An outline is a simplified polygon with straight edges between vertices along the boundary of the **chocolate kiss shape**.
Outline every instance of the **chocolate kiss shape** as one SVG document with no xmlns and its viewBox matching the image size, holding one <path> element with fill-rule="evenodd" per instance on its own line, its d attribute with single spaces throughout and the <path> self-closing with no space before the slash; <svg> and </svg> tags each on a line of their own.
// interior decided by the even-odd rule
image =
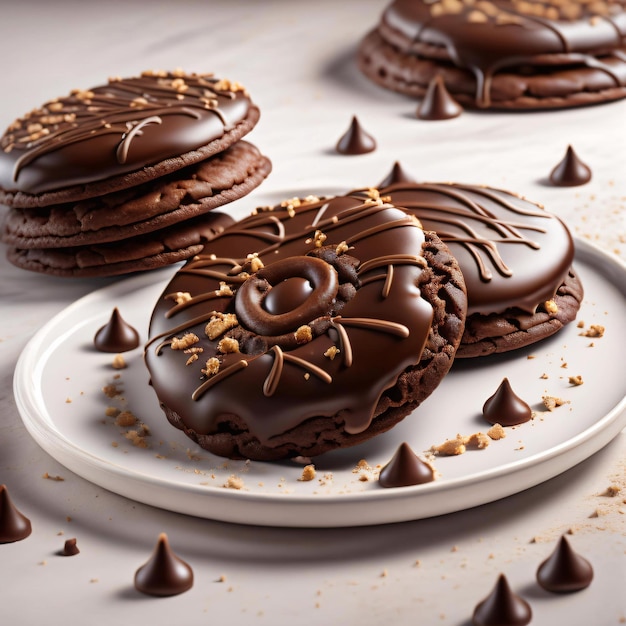
<svg viewBox="0 0 626 626">
<path fill-rule="evenodd" d="M 401 487 L 426 483 L 434 480 L 434 473 L 432 468 L 426 463 L 417 457 L 413 451 L 407 443 L 403 442 L 387 465 L 382 468 L 379 475 L 379 484 L 383 487 Z"/>
<path fill-rule="evenodd" d="M 347 155 L 357 155 L 371 152 L 376 149 L 376 140 L 362 128 L 356 116 L 353 116 L 350 126 L 346 132 L 339 140 L 336 146 L 337 152 Z"/>
<path fill-rule="evenodd" d="M 30 535 L 32 531 L 31 523 L 13 504 L 5 485 L 0 485 L 0 543 L 12 543 L 24 539 Z"/>
<path fill-rule="evenodd" d="M 398 161 L 396 161 L 388 175 L 378 184 L 378 189 L 382 189 L 395 183 L 401 183 L 403 182 L 414 183 L 417 181 L 407 174 Z"/>
<path fill-rule="evenodd" d="M 476 607 L 473 614 L 472 622 L 473 626 L 524 626 L 530 623 L 532 616 L 532 612 L 528 603 L 520 597 L 513 593 L 504 574 L 500 574 L 497 582 L 491 593 L 482 601 Z"/>
<path fill-rule="evenodd" d="M 552 171 L 550 175 L 550 182 L 556 186 L 575 186 L 582 185 L 588 182 L 592 176 L 591 169 L 584 163 L 578 157 L 571 145 L 567 149 L 566 153 L 563 159 Z"/>
<path fill-rule="evenodd" d="M 526 422 L 531 419 L 532 413 L 529 405 L 515 394 L 510 385 L 508 378 L 504 378 L 502 382 L 496 391 L 491 397 L 487 399 L 483 406 L 483 416 L 489 423 L 494 424 L 498 423 L 504 426 L 513 426 Z"/>
<path fill-rule="evenodd" d="M 417 115 L 418 119 L 435 121 L 440 120 L 451 119 L 459 116 L 463 109 L 452 97 L 448 91 L 441 75 L 436 75 L 430 82 L 424 97 L 417 110 Z"/>
<path fill-rule="evenodd" d="M 109 322 L 98 330 L 94 338 L 94 345 L 99 351 L 113 353 L 125 352 L 136 348 L 139 344 L 139 335 L 137 331 L 124 320 L 115 306 Z"/>
<path fill-rule="evenodd" d="M 166 534 L 161 533 L 154 551 L 150 559 L 136 571 L 134 580 L 135 588 L 144 594 L 163 597 L 177 595 L 190 589 L 193 584 L 193 571 L 187 563 L 175 555 L 171 549 Z"/>
<path fill-rule="evenodd" d="M 565 536 L 562 536 L 557 546 L 549 558 L 541 563 L 537 571 L 537 581 L 542 588 L 548 591 L 556 593 L 567 593 L 581 590 L 589 586 L 593 578 L 593 569 L 590 563 L 584 558 L 576 553 L 571 547 Z"/>
<path fill-rule="evenodd" d="M 63 550 L 60 552 L 64 556 L 72 556 L 76 555 L 80 553 L 80 551 L 77 545 L 77 541 L 74 537 L 65 541 Z"/>
</svg>

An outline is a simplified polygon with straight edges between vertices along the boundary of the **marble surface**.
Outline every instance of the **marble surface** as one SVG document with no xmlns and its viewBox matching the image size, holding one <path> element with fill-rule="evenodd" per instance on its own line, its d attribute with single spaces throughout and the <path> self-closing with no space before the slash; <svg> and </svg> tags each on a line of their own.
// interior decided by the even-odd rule
<svg viewBox="0 0 626 626">
<path fill-rule="evenodd" d="M 617 624 L 626 622 L 623 582 L 626 577 L 626 487 L 614 498 L 603 495 L 611 484 L 625 486 L 626 432 L 589 459 L 540 486 L 487 505 L 443 517 L 387 526 L 334 529 L 278 529 L 228 524 L 192 518 L 142 505 L 105 491 L 66 470 L 35 444 L 19 419 L 11 384 L 16 361 L 32 335 L 49 319 L 81 296 L 113 280 L 64 280 L 20 271 L 7 263 L 0 249 L 0 481 L 7 485 L 15 503 L 33 521 L 33 534 L 24 541 L 0 546 L 0 621 L 4 624 L 134 624 L 206 623 L 217 620 L 234 624 L 430 624 L 469 625 L 474 605 L 490 591 L 500 571 L 533 606 L 535 624 Z M 562 112 L 518 114 L 466 113 L 454 120 L 431 123 L 415 119 L 416 102 L 371 86 L 356 70 L 353 53 L 358 40 L 376 21 L 385 3 L 381 0 L 297 2 L 276 1 L 84 2 L 63 0 L 53 3 L 19 2 L 3 7 L 0 23 L 0 68 L 4 81 L 0 127 L 49 98 L 99 83 L 111 75 L 131 75 L 149 67 L 210 71 L 244 83 L 262 110 L 262 120 L 248 138 L 273 160 L 274 171 L 260 189 L 233 207 L 241 215 L 255 206 L 255 198 L 275 194 L 278 200 L 300 193 L 329 193 L 380 182 L 396 159 L 419 180 L 451 180 L 505 187 L 537 200 L 564 219 L 576 236 L 588 239 L 622 259 L 626 257 L 626 102 Z M 134 571 L 147 559 L 160 532 L 166 532 L 175 551 L 192 565 L 197 579 L 190 592 L 168 599 L 147 598 L 133 590 Z M 559 536 L 570 529 L 572 545 L 595 565 L 595 579 L 587 591 L 554 597 L 538 589 L 534 577 L 537 566 L 551 552 Z M 570 143 L 593 171 L 593 180 L 585 186 L 565 189 L 550 187 L 544 180 Z M 376 152 L 349 158 L 336 154 L 333 147 L 355 113 L 379 143 Z M 69 537 L 76 537 L 82 553 L 67 559 L 55 554 Z"/>
</svg>

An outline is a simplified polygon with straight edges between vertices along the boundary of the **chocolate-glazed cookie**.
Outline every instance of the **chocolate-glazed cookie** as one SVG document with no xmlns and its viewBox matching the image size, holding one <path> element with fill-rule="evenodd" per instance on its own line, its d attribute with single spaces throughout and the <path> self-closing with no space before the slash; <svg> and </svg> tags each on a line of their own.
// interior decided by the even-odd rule
<svg viewBox="0 0 626 626">
<path fill-rule="evenodd" d="M 54 99 L 14 121 L 0 140 L 0 202 L 17 207 L 45 206 L 93 197 L 137 185 L 203 160 L 227 148 L 253 128 L 259 117 L 259 111 L 240 84 L 208 74 L 191 74 L 177 72 L 146 72 L 138 77 L 109 79 L 108 84 L 85 90 L 74 90 L 68 96 Z"/>
<path fill-rule="evenodd" d="M 314 456 L 333 449 L 357 444 L 392 427 L 431 394 L 451 365 L 462 332 L 466 306 L 465 288 L 457 263 L 435 233 L 424 232 L 410 215 L 386 204 L 374 193 L 368 198 L 345 197 L 293 199 L 260 211 L 227 229 L 175 275 L 154 308 L 145 358 L 153 387 L 170 422 L 211 452 L 225 457 L 270 460 L 298 456 Z"/>
<path fill-rule="evenodd" d="M 465 0 L 394 0 L 385 10 L 377 27 L 364 38 L 359 49 L 359 66 L 368 77 L 383 87 L 422 98 L 433 76 L 441 75 L 448 89 L 457 101 L 468 108 L 522 109 L 570 107 L 614 100 L 626 97 L 626 1 L 610 0 L 595 3 L 549 0 L 488 0 L 484 2 Z"/>
<path fill-rule="evenodd" d="M 26 270 L 62 277 L 99 277 L 114 276 L 155 269 L 183 261 L 202 251 L 204 244 L 212 239 L 235 221 L 229 215 L 218 212 L 213 212 L 162 229 L 140 235 L 102 244 L 87 244 L 83 246 L 46 248 L 26 248 L 8 247 L 7 258 L 14 265 Z"/>
<path fill-rule="evenodd" d="M 416 216 L 426 230 L 434 230 L 448 246 L 459 263 L 467 286 L 468 312 L 465 331 L 457 357 L 471 357 L 506 351 L 528 345 L 553 334 L 575 318 L 583 296 L 582 286 L 572 269 L 574 250 L 572 238 L 564 223 L 537 204 L 509 192 L 482 186 L 434 183 L 397 183 L 381 190 L 381 195 Z M 366 198 L 369 191 L 355 192 L 357 197 Z"/>
<path fill-rule="evenodd" d="M 24 249 L 72 248 L 108 243 L 164 229 L 185 220 L 191 219 L 246 195 L 261 183 L 271 170 L 271 163 L 255 146 L 245 141 L 239 141 L 224 151 L 205 160 L 168 175 L 132 188 L 77 202 L 30 209 L 8 209 L 1 239 L 12 247 Z"/>
</svg>

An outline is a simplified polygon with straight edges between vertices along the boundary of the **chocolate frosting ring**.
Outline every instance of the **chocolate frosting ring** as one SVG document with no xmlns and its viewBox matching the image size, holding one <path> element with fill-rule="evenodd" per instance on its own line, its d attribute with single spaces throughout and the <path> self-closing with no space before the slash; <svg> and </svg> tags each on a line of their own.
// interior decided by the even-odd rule
<svg viewBox="0 0 626 626">
<path fill-rule="evenodd" d="M 321 259 L 309 256 L 303 256 L 279 261 L 261 269 L 239 287 L 235 300 L 235 312 L 240 323 L 250 330 L 260 335 L 273 336 L 285 334 L 314 319 L 329 314 L 338 292 L 339 282 L 336 270 L 330 265 Z M 274 314 L 264 306 L 265 299 L 275 285 L 293 278 L 304 278 L 314 287 L 308 297 L 296 307 L 283 313 Z"/>
</svg>

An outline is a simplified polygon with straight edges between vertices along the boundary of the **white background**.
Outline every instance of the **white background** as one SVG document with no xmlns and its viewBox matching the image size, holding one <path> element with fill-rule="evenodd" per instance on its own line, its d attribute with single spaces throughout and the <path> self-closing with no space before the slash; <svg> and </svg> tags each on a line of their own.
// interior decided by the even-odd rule
<svg viewBox="0 0 626 626">
<path fill-rule="evenodd" d="M 1 255 L 0 279 L 0 482 L 7 485 L 15 503 L 33 522 L 33 535 L 24 541 L 0 546 L 0 619 L 3 624 L 154 624 L 227 622 L 233 624 L 433 624 L 468 625 L 474 605 L 490 591 L 500 571 L 533 606 L 536 624 L 620 624 L 626 619 L 623 583 L 626 576 L 625 490 L 616 498 L 600 496 L 610 484 L 624 484 L 626 441 L 624 432 L 597 455 L 545 484 L 498 502 L 444 517 L 379 527 L 314 530 L 247 527 L 191 518 L 141 505 L 99 489 L 59 465 L 33 442 L 18 416 L 12 393 L 13 370 L 22 349 L 42 324 L 77 298 L 112 281 L 54 279 L 11 268 Z M 263 112 L 261 121 L 248 138 L 270 157 L 275 168 L 261 189 L 286 199 L 296 192 L 325 193 L 379 183 L 396 159 L 419 180 L 449 180 L 503 187 L 535 199 L 563 218 L 577 236 L 591 239 L 607 250 L 626 257 L 626 102 L 568 111 L 520 114 L 468 113 L 447 122 L 423 122 L 415 119 L 416 102 L 371 86 L 356 70 L 353 54 L 359 38 L 373 26 L 386 3 L 380 0 L 295 2 L 19 2 L 0 10 L 0 74 L 3 80 L 0 127 L 50 98 L 102 83 L 109 76 L 180 67 L 188 71 L 211 72 L 244 83 Z M 131 586 L 134 572 L 148 557 L 160 532 L 166 532 L 175 551 L 192 565 L 197 578 L 193 589 L 180 596 L 162 600 L 141 596 Z M 576 595 L 548 596 L 534 584 L 534 570 L 568 528 L 573 546 L 593 563 L 597 574 L 590 588 Z M 593 180 L 584 187 L 557 189 L 543 183 L 570 143 L 593 170 Z M 376 152 L 358 157 L 339 156 L 333 147 L 355 113 L 379 143 Z M 81 554 L 64 559 L 55 554 L 67 537 L 76 537 Z M 243 212 L 253 207 L 256 193 L 236 205 Z M 41 479 L 45 472 L 65 478 L 60 482 Z"/>
</svg>

